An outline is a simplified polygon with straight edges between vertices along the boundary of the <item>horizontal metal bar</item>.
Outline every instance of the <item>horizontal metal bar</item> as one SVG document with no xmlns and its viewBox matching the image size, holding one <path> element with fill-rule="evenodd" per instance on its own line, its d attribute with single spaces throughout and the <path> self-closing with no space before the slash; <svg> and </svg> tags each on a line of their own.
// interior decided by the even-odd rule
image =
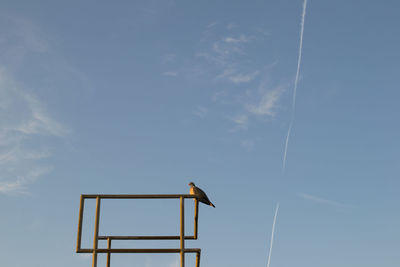
<svg viewBox="0 0 400 267">
<path fill-rule="evenodd" d="M 139 249 L 113 248 L 111 249 L 97 249 L 96 252 L 99 253 L 180 253 L 181 249 L 163 248 L 157 248 L 147 249 L 143 248 Z M 198 248 L 187 248 L 183 251 L 186 253 L 200 253 L 202 249 Z M 93 253 L 93 249 L 79 249 L 81 250 L 77 250 L 77 253 Z"/>
<path fill-rule="evenodd" d="M 106 240 L 109 238 L 112 240 L 179 240 L 180 238 L 180 236 L 99 236 L 98 239 L 101 240 Z M 196 238 L 193 236 L 185 236 L 184 239 L 189 240 L 193 240 Z"/>
<path fill-rule="evenodd" d="M 99 197 L 102 199 L 171 199 L 183 197 L 186 198 L 195 198 L 195 196 L 194 195 L 186 194 L 140 194 L 142 195 L 134 194 L 119 194 L 121 195 L 113 194 L 82 194 L 81 196 L 86 199 L 93 199 Z"/>
</svg>

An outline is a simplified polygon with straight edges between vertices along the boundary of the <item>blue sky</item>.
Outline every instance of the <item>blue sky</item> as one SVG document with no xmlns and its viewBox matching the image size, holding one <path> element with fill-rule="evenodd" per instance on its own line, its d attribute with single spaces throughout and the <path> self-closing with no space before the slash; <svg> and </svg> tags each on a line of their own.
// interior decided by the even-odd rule
<svg viewBox="0 0 400 267">
<path fill-rule="evenodd" d="M 2 1 L 0 15 L 0 235 L 1 267 L 91 266 L 91 258 L 75 254 L 79 198 L 81 193 L 188 193 L 188 182 L 193 181 L 207 192 L 217 209 L 201 206 L 199 240 L 188 245 L 202 248 L 202 266 L 266 266 L 275 206 L 280 203 L 270 266 L 327 266 L 399 266 L 400 213 L 399 92 L 398 79 L 400 71 L 399 3 L 395 1 L 308 1 L 294 123 L 288 145 L 286 168 L 282 170 L 285 140 L 292 115 L 292 100 L 299 45 L 300 23 L 303 1 L 177 1 L 167 0 L 103 2 L 95 1 Z M 105 202 L 102 208 L 101 234 L 176 234 L 178 206 L 176 201 Z M 177 255 L 116 255 L 112 261 L 117 266 L 176 267 Z M 88 204 L 83 244 L 90 246 L 94 202 Z M 139 247 L 178 246 L 177 242 L 131 243 Z M 192 211 L 191 202 L 187 201 L 188 224 Z"/>
</svg>

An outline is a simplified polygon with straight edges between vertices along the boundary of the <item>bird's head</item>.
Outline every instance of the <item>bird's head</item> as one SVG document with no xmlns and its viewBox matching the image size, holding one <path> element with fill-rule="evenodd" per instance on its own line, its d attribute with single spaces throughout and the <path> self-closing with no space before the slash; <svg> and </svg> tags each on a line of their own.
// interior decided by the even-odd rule
<svg viewBox="0 0 400 267">
<path fill-rule="evenodd" d="M 191 187 L 194 187 L 196 185 L 192 182 L 191 181 L 188 185 Z"/>
</svg>

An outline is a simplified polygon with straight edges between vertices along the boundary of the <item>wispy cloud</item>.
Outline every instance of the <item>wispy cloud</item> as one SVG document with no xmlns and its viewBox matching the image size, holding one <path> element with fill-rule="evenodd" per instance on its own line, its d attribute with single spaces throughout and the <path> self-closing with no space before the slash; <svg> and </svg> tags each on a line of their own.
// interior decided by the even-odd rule
<svg viewBox="0 0 400 267">
<path fill-rule="evenodd" d="M 194 113 L 195 115 L 201 118 L 205 118 L 207 115 L 209 110 L 207 110 L 209 109 L 203 106 L 197 106 L 197 107 Z"/>
<path fill-rule="evenodd" d="M 0 28 L 2 35 L 0 42 L 1 53 L 0 54 L 1 64 L 6 65 L 11 69 L 18 67 L 29 53 L 34 53 L 41 54 L 45 53 L 49 50 L 49 46 L 43 33 L 37 26 L 28 20 L 7 15 L 2 14 L 0 18 Z"/>
<path fill-rule="evenodd" d="M 39 98 L 25 85 L 19 82 L 18 75 L 18 70 L 25 65 L 26 58 L 33 54 L 39 53 L 44 56 L 49 54 L 50 47 L 44 35 L 36 25 L 26 20 L 9 16 L 4 16 L 0 19 L 2 23 L 0 27 L 5 39 L 0 42 L 0 63 L 0 189 L 0 193 L 29 193 L 27 186 L 54 168 L 45 161 L 51 156 L 51 148 L 52 140 L 63 138 L 69 133 L 69 129 L 53 117 Z"/>
<path fill-rule="evenodd" d="M 195 78 L 204 77 L 214 82 L 213 86 L 215 90 L 212 94 L 212 102 L 221 106 L 229 106 L 230 110 L 230 114 L 223 114 L 222 116 L 234 123 L 234 128 L 229 131 L 235 131 L 239 129 L 247 129 L 249 123 L 254 117 L 263 118 L 273 118 L 279 112 L 281 98 L 287 89 L 287 85 L 282 83 L 271 85 L 269 78 L 272 70 L 276 65 L 278 61 L 268 62 L 264 62 L 251 48 L 255 43 L 265 39 L 265 35 L 257 28 L 250 30 L 239 30 L 240 26 L 227 25 L 229 26 L 212 23 L 203 34 L 199 47 L 201 47 L 195 54 L 195 67 L 191 66 L 180 68 L 177 75 L 181 77 L 189 77 L 187 72 L 196 73 Z M 201 110 L 196 110 L 196 115 L 201 116 L 205 116 Z M 175 76 L 175 72 L 165 72 L 164 75 Z M 208 107 L 204 103 L 202 107 Z"/>
<path fill-rule="evenodd" d="M 207 28 L 212 28 L 217 25 L 217 22 L 210 22 L 207 26 Z"/>
<path fill-rule="evenodd" d="M 208 48 L 197 54 L 197 56 L 205 59 L 210 64 L 214 65 L 217 72 L 216 80 L 235 84 L 237 87 L 246 85 L 249 89 L 243 90 L 236 97 L 241 99 L 243 111 L 237 115 L 230 119 L 237 125 L 242 126 L 247 124 L 249 116 L 261 116 L 272 117 L 276 114 L 280 98 L 286 89 L 286 85 L 281 85 L 271 88 L 265 80 L 266 72 L 270 71 L 271 66 L 267 63 L 264 73 L 252 66 L 251 61 L 248 57 L 249 50 L 247 45 L 262 38 L 252 34 L 233 34 L 219 33 L 215 36 L 206 42 L 210 44 Z M 246 91 L 252 91 L 251 96 L 247 95 Z M 220 99 L 221 93 L 215 93 L 214 96 L 218 95 Z M 220 35 L 226 35 L 223 37 Z"/>
<path fill-rule="evenodd" d="M 248 121 L 248 116 L 245 114 L 240 114 L 238 115 L 231 118 L 231 119 L 237 126 L 242 127 L 242 128 L 247 127 Z"/>
<path fill-rule="evenodd" d="M 176 54 L 172 53 L 171 53 L 164 55 L 163 62 L 164 63 L 169 63 L 174 62 L 176 58 Z"/>
<path fill-rule="evenodd" d="M 237 54 L 242 54 L 243 52 L 242 47 L 240 46 L 236 43 L 226 42 L 224 38 L 223 40 L 215 41 L 212 45 L 212 51 L 214 54 L 216 62 L 223 65 L 229 65 L 228 61 L 230 60 L 230 57 L 234 56 Z"/>
<path fill-rule="evenodd" d="M 242 34 L 238 37 L 233 37 L 231 36 L 224 38 L 224 41 L 227 43 L 245 43 L 250 41 L 251 39 L 251 38 L 243 34 Z"/>
<path fill-rule="evenodd" d="M 218 75 L 217 78 L 222 79 L 226 79 L 236 84 L 245 83 L 247 83 L 255 79 L 256 77 L 260 72 L 258 71 L 254 71 L 250 73 L 237 73 L 237 70 L 234 68 L 228 68 L 224 70 L 224 72 Z"/>
<path fill-rule="evenodd" d="M 230 80 L 236 84 L 242 83 L 246 83 L 251 81 L 261 72 L 257 71 L 254 71 L 254 72 L 246 74 L 238 74 L 230 76 L 229 79 Z"/>
<path fill-rule="evenodd" d="M 10 76 L 4 69 L 0 69 L 0 141 L 0 193 L 26 193 L 26 185 L 34 182 L 36 179 L 50 171 L 52 167 L 42 161 L 51 155 L 50 151 L 45 145 L 41 143 L 42 137 L 47 136 L 62 137 L 68 134 L 68 129 L 52 118 L 37 98 L 32 95 L 25 92 Z"/>
<path fill-rule="evenodd" d="M 239 115 L 238 115 L 232 118 L 232 121 L 237 124 L 242 125 L 246 125 L 249 119 L 249 117 L 247 115 L 241 114 Z"/>
<path fill-rule="evenodd" d="M 255 145 L 253 140 L 247 139 L 241 141 L 241 146 L 247 150 L 250 151 L 254 148 L 254 144 Z"/>
<path fill-rule="evenodd" d="M 6 15 L 2 14 L 0 17 L 0 68 L 4 69 L 14 76 L 15 81 L 22 80 L 20 76 L 24 75 L 24 73 L 28 73 L 32 76 L 41 77 L 46 76 L 45 85 L 54 87 L 51 89 L 58 89 L 67 86 L 71 89 L 78 90 L 82 89 L 92 91 L 92 85 L 90 80 L 84 73 L 74 66 L 59 53 L 57 53 L 51 43 L 52 38 L 49 38 L 43 30 L 35 23 L 28 19 L 12 15 Z M 63 86 L 55 86 L 54 83 L 61 84 Z M 34 88 L 38 91 L 47 89 Z M 31 91 L 31 88 L 25 91 Z"/>
<path fill-rule="evenodd" d="M 301 198 L 315 202 L 320 204 L 324 204 L 339 208 L 350 208 L 354 206 L 331 200 L 308 194 L 299 192 L 299 193 L 296 194 Z"/>
<path fill-rule="evenodd" d="M 164 72 L 163 75 L 172 77 L 176 77 L 178 74 L 178 72 L 174 71 L 166 71 L 168 72 Z"/>
<path fill-rule="evenodd" d="M 224 80 L 236 84 L 247 83 L 253 80 L 259 74 L 259 70 L 249 70 L 243 67 L 243 64 L 238 64 L 241 62 L 240 57 L 245 56 L 245 45 L 253 41 L 254 38 L 245 34 L 241 34 L 237 35 L 231 35 L 223 37 L 219 36 L 207 41 L 209 47 L 195 55 L 198 57 L 203 58 L 210 64 L 214 65 L 219 73 L 215 76 L 219 80 Z"/>
<path fill-rule="evenodd" d="M 277 107 L 278 107 L 278 102 L 281 96 L 285 90 L 285 87 L 281 86 L 279 86 L 279 87 L 269 90 L 263 93 L 259 102 L 255 104 L 248 104 L 247 106 L 247 110 L 251 113 L 257 115 L 262 115 L 271 116 L 271 117 L 275 115 Z"/>
<path fill-rule="evenodd" d="M 242 110 L 236 115 L 229 118 L 237 126 L 236 130 L 239 129 L 247 129 L 247 127 L 252 118 L 255 117 L 266 119 L 270 119 L 274 118 L 281 107 L 280 105 L 280 101 L 282 97 L 287 90 L 288 84 L 282 83 L 276 86 L 272 86 L 266 77 L 263 77 L 258 83 L 257 89 L 247 90 L 240 96 L 238 101 L 242 104 Z"/>
</svg>

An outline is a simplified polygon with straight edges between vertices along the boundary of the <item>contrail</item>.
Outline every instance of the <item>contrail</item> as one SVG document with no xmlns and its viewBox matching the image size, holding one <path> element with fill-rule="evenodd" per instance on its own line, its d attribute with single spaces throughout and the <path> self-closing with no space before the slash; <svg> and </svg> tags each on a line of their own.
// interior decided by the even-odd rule
<svg viewBox="0 0 400 267">
<path fill-rule="evenodd" d="M 273 220 L 271 235 L 271 237 L 269 251 L 267 263 L 267 267 L 271 266 L 270 265 L 271 256 L 272 252 L 274 238 L 275 230 L 276 221 L 279 208 L 279 201 L 276 206 L 275 212 Z"/>
<path fill-rule="evenodd" d="M 304 30 L 304 26 L 306 11 L 307 4 L 307 0 L 304 0 L 303 4 L 303 8 L 301 21 L 301 25 L 300 38 L 298 54 L 298 59 L 296 75 L 294 85 L 294 89 L 292 107 L 293 111 L 295 110 L 296 98 L 297 88 L 299 75 L 301 63 L 302 55 L 303 38 Z"/>
<path fill-rule="evenodd" d="M 291 131 L 294 121 L 295 113 L 296 101 L 296 97 L 298 82 L 300 70 L 302 55 L 303 38 L 304 30 L 304 26 L 305 18 L 306 14 L 307 0 L 304 0 L 303 4 L 303 8 L 301 20 L 301 24 L 300 37 L 298 53 L 297 69 L 294 84 L 293 96 L 292 105 L 292 116 L 288 130 L 288 132 L 286 138 L 284 151 L 283 162 L 283 173 L 285 170 L 286 164 L 286 160 L 288 145 L 290 135 Z"/>
<path fill-rule="evenodd" d="M 293 124 L 293 120 L 292 120 L 289 126 L 288 131 L 286 138 L 284 151 L 283 162 L 283 171 L 285 170 L 286 164 L 287 151 L 289 139 L 291 131 L 292 126 Z"/>
</svg>

